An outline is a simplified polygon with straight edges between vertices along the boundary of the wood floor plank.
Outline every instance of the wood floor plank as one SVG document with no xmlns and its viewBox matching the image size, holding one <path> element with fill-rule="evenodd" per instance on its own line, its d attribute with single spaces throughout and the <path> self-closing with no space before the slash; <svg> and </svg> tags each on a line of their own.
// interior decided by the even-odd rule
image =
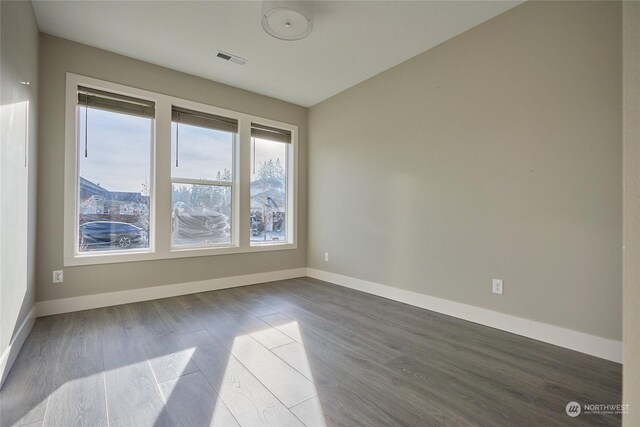
<svg viewBox="0 0 640 427">
<path fill-rule="evenodd" d="M 499 381 L 501 377 L 505 383 L 511 385 L 515 383 L 532 391 L 541 384 L 540 379 L 534 376 L 524 376 L 520 380 L 517 374 L 508 368 L 495 363 L 495 360 L 487 358 L 480 358 L 476 350 L 468 351 L 457 343 L 452 345 L 445 340 L 437 340 L 427 336 L 418 336 L 408 328 L 397 328 L 387 325 L 380 325 L 380 332 L 387 337 L 385 341 L 395 348 L 404 345 L 406 351 L 426 359 L 434 355 L 444 355 L 447 360 L 454 359 L 463 366 L 473 365 L 468 368 L 471 375 L 475 372 L 486 373 L 483 378 L 478 378 L 479 381 L 490 377 L 493 381 Z M 359 333 L 368 334 L 367 330 L 359 328 L 359 320 L 353 319 L 352 323 Z M 367 318 L 364 314 L 360 317 Z"/>
<path fill-rule="evenodd" d="M 193 359 L 200 370 L 215 390 L 219 392 L 222 384 L 225 380 L 225 375 L 228 363 L 232 357 L 223 345 L 205 330 L 179 335 L 180 339 L 184 344 L 186 348 L 193 349 Z"/>
<path fill-rule="evenodd" d="M 257 379 L 232 355 L 227 351 L 225 347 L 206 331 L 199 331 L 180 336 L 185 344 L 195 348 L 194 358 L 201 371 L 218 394 L 238 422 L 243 426 L 302 426 L 303 424 Z"/>
<path fill-rule="evenodd" d="M 443 403 L 439 400 L 401 379 L 382 364 L 374 360 L 368 359 L 366 354 L 350 352 L 345 352 L 343 348 L 327 344 L 323 338 L 307 334 L 303 328 L 305 350 L 312 371 L 315 385 L 327 409 L 325 415 L 330 424 L 341 425 L 437 425 L 441 423 L 443 415 L 439 408 Z M 389 399 L 389 396 L 403 396 L 399 399 Z"/>
<path fill-rule="evenodd" d="M 239 320 L 239 325 L 244 330 L 253 338 L 264 346 L 269 349 L 295 342 L 292 338 L 257 317 L 244 317 Z"/>
<path fill-rule="evenodd" d="M 171 417 L 164 417 L 161 423 L 156 422 L 163 410 L 164 404 L 152 371 L 139 342 L 134 336 L 121 336 L 119 337 L 111 337 L 109 344 L 104 346 L 106 400 L 110 427 L 119 426 L 132 426 L 175 425 L 168 419 Z"/>
<path fill-rule="evenodd" d="M 31 340 L 27 341 L 21 351 L 21 356 L 26 358 L 35 357 L 48 360 L 54 363 L 67 363 L 84 359 L 94 361 L 97 368 L 102 368 L 102 352 L 100 332 L 93 327 L 93 322 L 91 318 L 93 311 L 81 311 L 60 315 L 44 317 L 37 320 L 29 336 Z"/>
<path fill-rule="evenodd" d="M 271 351 L 311 381 L 313 381 L 313 374 L 310 365 L 309 357 L 304 345 L 298 342 L 293 342 L 276 348 L 272 348 Z"/>
<path fill-rule="evenodd" d="M 546 426 L 567 425 L 575 421 L 587 426 L 620 425 L 620 415 L 581 414 L 577 420 L 567 418 L 564 407 L 569 400 L 600 404 L 621 403 L 621 365 L 555 346 L 309 278 L 301 278 L 41 318 L 37 320 L 0 393 L 0 427 L 29 424 L 42 425 L 90 425 L 129 426 L 236 425 L 247 426 L 318 425 L 341 426 L 432 425 L 436 426 L 501 425 Z"/>
<path fill-rule="evenodd" d="M 293 413 L 308 427 L 326 427 L 327 425 L 325 419 L 321 401 L 319 397 L 315 396 L 290 408 Z"/>
<path fill-rule="evenodd" d="M 233 304 L 226 296 L 220 296 L 217 298 L 208 300 L 208 305 L 204 310 L 204 315 L 202 307 L 194 310 L 194 315 L 198 316 L 200 323 L 209 328 L 220 341 L 225 343 L 238 335 L 248 334 L 268 348 L 272 348 L 293 342 L 291 338 L 276 328 L 273 327 L 240 306 Z M 225 328 L 220 326 L 225 324 Z M 272 312 L 272 309 L 266 310 Z"/>
<path fill-rule="evenodd" d="M 235 311 L 242 311 L 256 317 L 264 316 L 276 312 L 273 306 L 260 299 L 257 299 L 249 296 L 239 288 L 230 288 L 222 293 L 208 293 L 207 296 L 211 297 L 219 303 L 223 303 L 230 312 Z"/>
<path fill-rule="evenodd" d="M 241 326 L 234 316 L 232 312 L 227 311 L 224 307 L 219 306 L 217 302 L 209 302 L 206 307 L 193 308 L 193 312 L 198 318 L 199 323 L 221 343 L 227 348 L 231 345 L 237 336 L 248 334 Z"/>
<path fill-rule="evenodd" d="M 362 313 L 358 312 L 356 301 L 350 301 L 348 297 L 343 296 L 342 300 L 349 304 L 349 311 L 344 306 L 341 313 L 333 313 L 332 315 L 337 318 L 348 316 L 344 321 L 349 321 L 361 334 L 368 335 L 372 333 L 367 327 L 363 327 L 363 323 L 377 324 L 380 328 L 384 327 L 385 342 L 390 346 L 396 348 L 404 345 L 406 353 L 421 354 L 423 348 L 428 352 L 440 350 L 446 353 L 448 358 L 456 358 L 462 363 L 475 362 L 474 372 L 481 372 L 490 370 L 489 374 L 497 381 L 503 378 L 503 382 L 511 384 L 515 381 L 522 380 L 518 385 L 533 390 L 541 384 L 540 376 L 534 374 L 528 375 L 520 369 L 513 369 L 513 366 L 506 365 L 499 362 L 500 358 L 490 356 L 478 351 L 478 346 L 469 346 L 465 344 L 469 339 L 452 340 L 446 336 L 433 337 L 432 331 L 420 332 L 424 329 L 409 326 L 399 327 L 393 324 L 394 316 L 388 316 L 388 321 L 383 324 L 377 319 L 368 319 L 371 313 L 378 313 L 377 309 Z M 309 296 L 312 304 L 318 304 L 322 299 L 322 294 L 316 292 Z M 340 304 L 332 299 L 329 304 L 325 301 L 323 303 L 332 307 L 340 307 Z M 299 292 L 308 293 L 308 290 Z M 492 333 L 497 332 L 491 329 Z"/>
<path fill-rule="evenodd" d="M 380 333 L 382 329 L 386 329 L 387 324 L 369 321 L 365 316 L 353 314 L 349 308 L 340 307 L 334 302 L 334 298 L 328 298 L 325 296 L 318 297 L 306 290 L 301 286 L 296 286 L 289 288 L 289 295 L 286 297 L 308 311 L 312 311 L 316 314 L 321 316 L 327 321 L 335 325 L 345 325 L 353 331 L 357 331 L 358 336 L 366 337 L 383 345 L 390 350 L 403 351 L 407 342 L 402 342 L 394 341 L 392 335 L 388 333 Z"/>
<path fill-rule="evenodd" d="M 300 332 L 300 328 L 296 320 L 289 317 L 281 313 L 277 312 L 272 314 L 260 317 L 263 321 L 282 332 L 293 340 L 298 342 L 302 342 L 302 336 Z"/>
<path fill-rule="evenodd" d="M 397 425 L 402 423 L 398 419 L 391 416 L 385 401 L 375 404 L 367 399 L 374 397 L 369 393 L 362 394 L 356 391 L 359 385 L 359 380 L 352 370 L 353 365 L 340 362 L 334 357 L 342 353 L 356 355 L 355 351 L 350 351 L 349 346 L 336 345 L 337 341 L 331 339 L 318 333 L 318 329 L 313 330 L 309 327 L 310 323 L 296 321 L 292 323 L 290 318 L 286 316 L 278 316 L 280 321 L 292 325 L 295 329 L 295 333 L 288 331 L 291 336 L 295 336 L 299 341 L 303 342 L 305 355 L 310 365 L 319 369 L 320 373 L 314 380 L 319 392 L 324 391 L 323 400 L 331 412 L 325 413 L 326 418 L 331 425 L 359 425 L 368 423 L 374 425 Z M 362 385 L 362 389 L 370 389 L 371 385 Z M 325 368 L 321 361 L 329 362 Z M 276 325 L 275 316 L 270 319 Z M 294 367 L 296 362 L 289 360 Z M 310 346 L 309 343 L 314 343 L 315 347 Z M 302 372 L 305 368 L 298 367 Z M 333 369 L 337 366 L 341 369 Z M 330 364 L 335 361 L 335 365 Z"/>
<path fill-rule="evenodd" d="M 183 307 L 171 298 L 156 300 L 151 302 L 173 333 L 183 333 L 192 332 L 203 329 L 194 315 L 190 311 L 190 310 Z"/>
<path fill-rule="evenodd" d="M 78 364 L 84 367 L 91 372 L 103 371 L 103 353 L 101 332 L 96 328 L 92 318 L 92 311 L 82 311 L 67 314 L 64 317 L 63 327 L 57 331 L 59 347 L 58 356 L 57 360 L 58 364 L 71 365 Z M 75 371 L 80 375 L 80 370 Z"/>
<path fill-rule="evenodd" d="M 140 338 L 140 342 L 157 382 L 161 383 L 199 370 L 192 358 L 194 349 L 186 348 L 176 334 L 167 334 L 160 336 L 145 336 Z"/>
<path fill-rule="evenodd" d="M 4 414 L 5 421 L 15 422 L 19 417 L 23 423 L 43 420 L 45 413 L 44 409 L 51 402 L 52 414 L 57 417 L 56 409 L 69 399 L 77 397 L 77 391 L 83 387 L 82 377 L 94 375 L 103 371 L 102 344 L 98 331 L 91 327 L 90 312 L 85 311 L 39 319 L 34 327 L 34 333 L 30 335 L 13 370 L 14 377 L 5 386 L 1 395 L 0 411 Z M 79 402 L 71 402 L 72 405 L 80 404 L 85 406 L 77 409 L 76 413 L 99 420 L 102 405 L 100 396 L 89 396 L 86 400 Z"/>
<path fill-rule="evenodd" d="M 356 313 L 374 323 L 383 322 L 397 325 L 402 330 L 412 330 L 415 335 L 421 338 L 428 338 L 435 333 L 446 337 L 451 341 L 458 341 L 457 345 L 472 344 L 474 351 L 498 349 L 491 357 L 504 353 L 511 357 L 529 357 L 533 360 L 553 362 L 555 366 L 562 365 L 563 369 L 574 370 L 573 374 L 581 374 L 601 382 L 616 378 L 615 372 L 601 371 L 603 367 L 617 369 L 618 364 L 602 364 L 600 359 L 562 348 L 459 319 L 367 294 L 310 278 L 302 278 L 295 281 L 295 286 L 289 281 L 281 282 L 290 284 L 287 290 L 304 293 L 317 304 L 319 298 L 323 304 L 330 302 L 332 306 L 340 307 L 344 313 Z M 550 372 L 546 370 L 535 375 Z M 399 305 L 403 310 L 398 310 Z"/>
<path fill-rule="evenodd" d="M 16 360 L 0 391 L 0 427 L 7 427 L 39 422 L 44 419 L 46 409 L 49 397 L 58 388 L 57 378 L 52 374 L 55 370 L 55 363 L 50 359 L 43 357 L 23 357 L 21 353 Z M 35 338 L 30 336 L 24 346 L 30 345 L 40 346 L 41 335 Z"/>
<path fill-rule="evenodd" d="M 186 309 L 190 309 L 198 307 L 206 306 L 206 302 L 202 300 L 204 299 L 198 297 L 198 295 L 203 293 L 196 294 L 190 294 L 178 296 L 172 299 L 182 307 Z"/>
<path fill-rule="evenodd" d="M 318 355 L 322 353 L 318 348 L 322 349 L 322 342 L 318 343 L 317 340 L 309 339 L 313 337 L 307 333 L 307 337 L 306 342 L 308 348 L 310 343 L 320 345 L 308 351 L 316 360 Z M 419 391 L 421 387 L 419 384 L 413 384 L 410 388 L 418 388 L 417 392 L 423 394 L 427 398 L 428 394 L 424 393 L 429 393 L 432 389 L 438 387 L 428 387 L 421 391 Z M 446 399 L 447 395 L 440 396 L 437 394 L 432 397 L 434 399 L 441 399 L 441 402 L 438 406 L 446 407 L 446 402 L 451 399 Z M 335 369 L 339 370 L 340 366 L 338 364 L 334 365 L 332 370 L 330 363 L 327 368 L 320 369 L 323 373 L 327 372 L 331 372 Z M 417 340 L 412 340 L 406 337 L 405 342 L 407 345 L 407 351 L 411 352 L 416 350 L 411 346 L 412 342 Z M 486 368 L 491 366 L 490 360 L 489 363 L 483 366 L 476 366 L 476 369 L 480 372 L 491 370 Z M 380 384 L 384 384 L 385 377 L 395 377 L 394 373 L 389 373 L 388 370 L 384 371 L 385 375 L 380 379 L 382 380 Z M 375 375 L 375 372 L 371 370 L 368 370 L 368 373 L 361 371 L 361 373 L 358 373 L 358 377 L 364 377 L 367 375 Z M 403 392 L 398 391 L 398 395 L 410 395 L 416 392 L 411 392 L 409 389 Z M 478 416 L 478 412 L 471 411 L 469 414 L 471 417 Z M 535 387 L 530 387 L 529 390 L 530 393 L 535 394 Z M 440 388 L 446 391 L 448 387 L 445 382 L 444 385 Z M 425 341 L 425 348 L 428 349 L 429 347 L 429 341 Z M 447 353 L 449 357 L 455 356 L 456 352 L 451 353 Z M 388 332 L 384 329 L 380 331 L 381 334 L 385 334 Z M 455 413 L 451 412 L 448 415 L 455 417 Z M 360 363 L 360 368 L 367 367 Z M 318 389 L 322 394 L 322 386 Z M 511 387 L 508 391 L 514 390 L 514 387 Z M 513 378 L 517 378 L 517 373 L 512 377 Z M 348 360 L 343 364 L 348 365 Z M 479 393 L 481 395 L 484 393 L 480 390 Z M 457 410 L 454 406 L 451 410 Z M 484 419 L 481 414 L 479 418 Z M 468 353 L 466 356 L 467 357 L 471 356 Z M 506 378 L 507 382 L 510 378 Z M 491 402 L 487 405 L 491 406 Z M 356 359 L 355 361 L 357 364 L 358 362 Z M 474 418 L 467 418 L 472 420 Z M 289 294 L 291 291 L 289 288 Z M 356 366 L 354 369 L 358 368 Z M 470 406 L 473 408 L 473 405 Z M 461 361 L 458 362 L 462 363 Z"/>
<path fill-rule="evenodd" d="M 425 359 L 429 358 L 429 353 L 440 351 L 440 356 L 458 366 L 462 366 L 470 378 L 475 382 L 489 381 L 492 387 L 507 390 L 521 390 L 520 396 L 533 395 L 536 390 L 554 369 L 551 365 L 558 367 L 558 360 L 564 365 L 568 358 L 564 353 L 571 353 L 571 357 L 579 357 L 583 362 L 565 368 L 564 371 L 574 371 L 579 365 L 584 380 L 574 385 L 603 401 L 611 397 L 598 391 L 603 382 L 599 381 L 600 369 L 617 365 L 598 363 L 596 358 L 563 349 L 478 325 L 468 325 L 458 319 L 448 318 L 448 332 L 437 339 L 427 334 L 433 334 L 433 330 L 421 334 L 422 328 L 405 325 L 398 327 L 392 326 L 400 315 L 387 312 L 386 317 L 389 328 L 385 333 L 395 345 L 408 344 L 407 352 Z M 371 296 L 361 297 L 357 292 L 354 299 L 337 289 L 340 302 L 333 298 L 329 300 L 332 307 L 339 307 L 343 304 L 349 304 L 341 307 L 347 315 L 357 315 L 365 319 L 383 311 L 378 307 L 372 311 L 371 307 L 384 299 Z M 317 291 L 335 287 L 327 285 L 311 293 L 307 290 L 299 291 L 306 294 L 316 305 L 321 301 L 325 303 L 323 293 Z M 541 407 L 552 407 L 546 399 L 538 399 L 536 404 Z M 368 299 L 369 310 L 360 311 L 357 306 Z M 473 329 L 473 334 L 456 335 L 456 331 L 467 331 Z M 417 339 L 405 335 L 406 330 L 413 331 L 412 335 Z M 380 319 L 372 318 L 370 322 L 380 324 Z M 576 381 L 578 375 L 575 371 L 571 381 Z M 614 374 L 608 376 L 609 380 L 620 376 Z M 410 320 L 415 321 L 422 316 L 414 316 Z M 616 387 L 605 387 L 608 391 Z M 357 324 L 359 320 L 355 319 L 353 323 Z M 535 351 L 528 351 L 533 346 Z M 529 368 L 536 367 L 535 371 Z"/>
<path fill-rule="evenodd" d="M 93 328 L 99 331 L 102 336 L 119 335 L 126 333 L 134 328 L 134 322 L 128 305 L 119 305 L 100 308 L 90 311 L 93 313 L 90 317 Z"/>
<path fill-rule="evenodd" d="M 54 348 L 58 347 L 56 331 L 56 327 L 61 318 L 60 316 L 45 316 L 37 319 L 20 352 L 19 357 L 21 360 L 35 357 L 40 358 L 50 358 L 55 356 Z"/>
<path fill-rule="evenodd" d="M 535 407 L 526 395 L 509 394 L 509 390 L 501 390 L 490 382 L 480 382 L 466 376 L 466 371 L 457 368 L 453 373 L 447 369 L 451 367 L 441 360 L 439 364 L 432 361 L 427 364 L 422 364 L 420 360 L 400 358 L 389 364 L 405 381 L 406 387 L 418 390 L 423 396 L 429 396 L 441 404 L 445 415 L 459 414 L 461 419 L 470 421 L 479 416 L 490 424 L 503 425 L 508 424 L 525 425 Z M 502 410 L 503 405 L 521 409 L 516 413 L 510 413 Z M 498 395 L 502 405 L 492 405 Z M 446 394 L 439 393 L 443 389 L 447 390 Z M 460 406 L 464 401 L 465 405 Z"/>
<path fill-rule="evenodd" d="M 288 407 L 292 406 L 317 394 L 314 384 L 293 368 L 260 344 L 250 336 L 238 336 L 229 350 L 233 355 L 281 401 Z"/>
<path fill-rule="evenodd" d="M 61 377 L 58 388 L 50 395 L 44 423 L 48 427 L 87 426 L 108 427 L 104 375 L 103 369 L 95 370 L 92 364 L 76 362 L 72 364 L 59 365 L 58 375 Z"/>
<path fill-rule="evenodd" d="M 369 358 L 382 362 L 387 362 L 402 355 L 400 349 L 391 347 L 382 342 L 381 337 L 374 334 L 365 335 L 361 331 L 355 330 L 351 324 L 338 321 L 311 306 L 302 307 L 299 300 L 289 294 L 270 295 L 267 291 L 261 298 L 270 303 L 281 313 L 296 321 L 299 329 L 304 330 L 309 334 L 321 335 L 334 343 L 332 344 L 347 351 L 360 352 L 366 352 Z M 268 284 L 267 289 L 277 289 Z"/>
<path fill-rule="evenodd" d="M 137 303 L 124 305 L 129 312 L 134 322 L 134 332 L 140 336 L 144 335 L 153 336 L 159 336 L 170 333 L 172 332 L 171 328 L 157 310 L 153 301 L 146 301 Z"/>
<path fill-rule="evenodd" d="M 159 384 L 161 392 L 166 403 L 165 408 L 165 413 L 171 413 L 171 420 L 178 420 L 182 426 L 240 427 L 238 423 L 229 410 L 200 371 L 192 373 Z M 165 417 L 164 413 L 160 418 Z"/>
<path fill-rule="evenodd" d="M 50 395 L 48 403 L 44 425 L 51 426 L 84 425 L 107 426 L 104 378 L 103 344 L 102 337 L 102 325 L 97 323 L 96 312 L 90 310 L 65 314 L 55 330 L 58 346 L 54 376 L 59 387 Z"/>
</svg>

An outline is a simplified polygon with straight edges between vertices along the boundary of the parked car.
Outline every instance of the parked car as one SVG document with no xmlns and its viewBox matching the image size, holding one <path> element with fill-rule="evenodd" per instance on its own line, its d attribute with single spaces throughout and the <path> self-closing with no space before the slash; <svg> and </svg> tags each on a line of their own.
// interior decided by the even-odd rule
<svg viewBox="0 0 640 427">
<path fill-rule="evenodd" d="M 94 247 L 115 246 L 124 249 L 126 249 L 140 245 L 145 239 L 145 231 L 141 228 L 128 223 L 111 221 L 94 221 L 81 224 L 79 228 L 80 232 L 80 246 L 89 248 Z"/>
</svg>

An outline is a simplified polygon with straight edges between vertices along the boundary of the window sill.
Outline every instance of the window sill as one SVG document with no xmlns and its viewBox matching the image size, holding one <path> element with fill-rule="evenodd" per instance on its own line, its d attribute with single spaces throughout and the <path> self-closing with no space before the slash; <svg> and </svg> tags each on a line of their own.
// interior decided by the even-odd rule
<svg viewBox="0 0 640 427">
<path fill-rule="evenodd" d="M 222 255 L 250 253 L 273 251 L 290 250 L 297 249 L 297 244 L 289 243 L 272 244 L 246 247 L 231 246 L 201 249 L 203 248 L 178 249 L 174 249 L 164 253 L 145 251 L 146 252 L 85 254 L 74 257 L 69 257 L 64 259 L 64 267 L 107 264 L 146 261 L 199 257 Z"/>
</svg>

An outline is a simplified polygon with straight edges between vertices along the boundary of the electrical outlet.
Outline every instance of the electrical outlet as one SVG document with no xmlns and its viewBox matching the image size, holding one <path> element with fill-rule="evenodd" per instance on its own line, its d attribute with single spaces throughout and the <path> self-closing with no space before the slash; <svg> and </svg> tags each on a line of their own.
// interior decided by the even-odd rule
<svg viewBox="0 0 640 427">
<path fill-rule="evenodd" d="M 502 295 L 503 293 L 503 280 L 499 279 L 493 279 L 492 286 L 492 291 L 494 294 L 498 294 Z"/>
<path fill-rule="evenodd" d="M 57 271 L 53 271 L 53 277 L 52 279 L 53 283 L 62 283 L 63 281 L 63 270 L 55 270 Z"/>
<path fill-rule="evenodd" d="M 324 261 L 327 262 L 329 261 L 329 252 L 325 252 L 324 257 Z"/>
</svg>

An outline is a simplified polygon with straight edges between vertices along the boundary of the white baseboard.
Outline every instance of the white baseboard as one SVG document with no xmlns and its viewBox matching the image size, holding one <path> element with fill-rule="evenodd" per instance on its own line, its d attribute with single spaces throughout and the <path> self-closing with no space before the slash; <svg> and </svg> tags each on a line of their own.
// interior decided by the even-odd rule
<svg viewBox="0 0 640 427">
<path fill-rule="evenodd" d="M 52 300 L 41 301 L 37 303 L 37 316 L 44 316 L 103 307 L 190 294 L 273 281 L 302 277 L 306 275 L 306 268 L 298 268 L 296 269 L 275 271 L 269 272 L 212 279 L 207 280 L 129 290 Z"/>
<path fill-rule="evenodd" d="M 36 306 L 34 305 L 18 329 L 0 358 L 0 388 L 1 388 L 16 358 L 35 322 L 36 316 Z"/>
<path fill-rule="evenodd" d="M 307 276 L 404 303 L 455 317 L 591 355 L 616 362 L 622 363 L 622 342 L 604 338 L 495 311 L 414 292 L 338 274 L 310 268 L 293 269 L 237 276 L 107 293 L 38 302 L 16 335 L 13 347 L 19 350 L 34 322 L 36 316 L 44 316 L 155 299 L 281 280 Z M 10 346 L 1 357 L 0 373 L 6 373 L 5 365 L 10 367 L 17 352 L 13 353 Z"/>
<path fill-rule="evenodd" d="M 389 299 L 498 329 L 544 342 L 588 354 L 615 362 L 622 363 L 622 342 L 605 338 L 502 313 L 470 305 L 430 296 L 415 292 L 311 268 L 307 268 L 307 276 Z"/>
</svg>

